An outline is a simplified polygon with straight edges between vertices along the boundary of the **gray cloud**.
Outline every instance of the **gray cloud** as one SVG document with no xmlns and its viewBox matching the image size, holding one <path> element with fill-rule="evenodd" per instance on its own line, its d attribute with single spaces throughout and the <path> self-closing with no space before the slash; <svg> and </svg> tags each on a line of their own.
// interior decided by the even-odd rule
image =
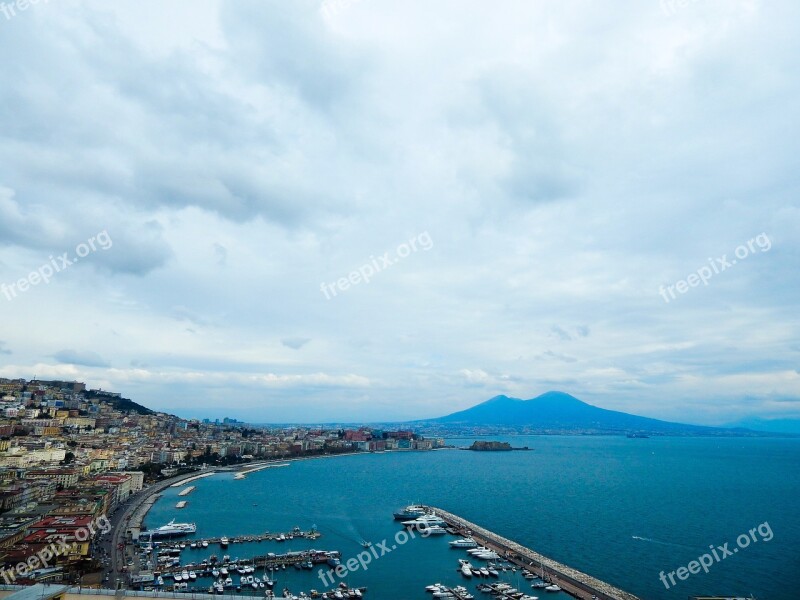
<svg viewBox="0 0 800 600">
<path fill-rule="evenodd" d="M 73 349 L 64 349 L 52 355 L 59 363 L 91 367 L 101 367 L 106 368 L 111 366 L 109 362 L 104 359 L 98 354 L 92 351 L 81 351 Z"/>
<path fill-rule="evenodd" d="M 309 342 L 311 341 L 311 338 L 297 337 L 290 338 L 285 338 L 280 341 L 285 346 L 297 350 L 301 348 Z"/>
</svg>

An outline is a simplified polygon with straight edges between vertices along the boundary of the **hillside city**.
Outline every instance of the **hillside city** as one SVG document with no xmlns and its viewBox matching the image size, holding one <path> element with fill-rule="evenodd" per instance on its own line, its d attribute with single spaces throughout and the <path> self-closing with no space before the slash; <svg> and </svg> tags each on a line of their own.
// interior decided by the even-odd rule
<svg viewBox="0 0 800 600">
<path fill-rule="evenodd" d="M 87 537 L 81 534 L 88 524 L 113 513 L 132 496 L 161 480 L 195 471 L 226 468 L 253 461 L 340 453 L 397 450 L 429 450 L 444 445 L 441 439 L 427 440 L 409 430 L 388 431 L 371 428 L 329 429 L 302 427 L 271 428 L 250 426 L 227 418 L 218 421 L 187 419 L 147 409 L 113 392 L 89 389 L 81 382 L 13 379 L 0 379 L 0 559 L 3 564 L 3 583 L 61 582 L 100 584 L 105 565 L 98 554 L 100 530 Z M 34 564 L 45 548 L 57 541 L 68 545 L 71 550 L 54 557 L 46 566 Z M 43 568 L 14 569 L 22 562 Z"/>
</svg>

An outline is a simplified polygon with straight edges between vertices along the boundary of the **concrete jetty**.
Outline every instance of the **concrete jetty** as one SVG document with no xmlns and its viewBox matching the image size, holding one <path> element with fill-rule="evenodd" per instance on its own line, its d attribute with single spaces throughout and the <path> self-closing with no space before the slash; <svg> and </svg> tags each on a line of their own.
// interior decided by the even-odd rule
<svg viewBox="0 0 800 600">
<path fill-rule="evenodd" d="M 590 600 L 593 596 L 600 600 L 640 600 L 637 596 L 619 589 L 607 583 L 558 562 L 451 513 L 437 507 L 426 506 L 427 511 L 434 513 L 461 534 L 470 536 L 478 543 L 494 550 L 506 559 L 531 572 L 541 575 L 559 586 L 563 591 L 583 600 Z"/>
</svg>

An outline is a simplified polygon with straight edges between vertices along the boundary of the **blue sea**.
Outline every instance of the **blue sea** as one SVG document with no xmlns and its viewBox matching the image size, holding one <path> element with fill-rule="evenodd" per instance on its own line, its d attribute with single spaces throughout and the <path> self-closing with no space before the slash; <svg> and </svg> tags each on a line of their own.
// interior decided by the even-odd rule
<svg viewBox="0 0 800 600">
<path fill-rule="evenodd" d="M 221 473 L 192 483 L 197 489 L 185 498 L 176 497 L 181 488 L 170 488 L 150 511 L 145 523 L 152 529 L 173 519 L 198 523 L 197 537 L 228 536 L 317 528 L 323 536 L 316 540 L 232 544 L 229 549 L 184 550 L 183 563 L 197 561 L 213 553 L 243 557 L 310 548 L 341 551 L 343 562 L 363 551 L 362 542 L 387 540 L 397 548 L 347 577 L 348 585 L 369 587 L 365 598 L 379 600 L 429 599 L 424 586 L 438 582 L 469 587 L 477 598 L 486 598 L 456 572 L 457 560 L 467 554 L 447 547 L 451 536 L 414 539 L 398 546 L 394 537 L 401 526 L 391 518 L 395 509 L 416 502 L 439 506 L 548 556 L 647 599 L 685 599 L 693 594 L 754 596 L 761 600 L 794 600 L 800 597 L 800 440 L 733 438 L 664 438 L 632 439 L 617 437 L 519 436 L 495 438 L 533 449 L 526 452 L 473 452 L 458 450 L 364 454 L 292 462 L 289 467 L 263 470 L 236 481 L 231 473 Z M 288 570 L 275 573 L 277 594 L 285 586 L 295 592 L 326 589 L 315 571 Z M 713 550 L 721 559 L 680 581 L 677 570 Z M 519 588 L 540 597 L 567 597 L 536 590 L 510 570 L 502 576 Z M 668 589 L 658 577 L 676 572 Z M 448 444 L 467 446 L 473 439 L 450 439 Z M 189 500 L 186 509 L 173 508 L 179 499 Z M 210 580 L 196 584 L 206 590 Z M 716 549 L 727 544 L 728 554 Z"/>
</svg>

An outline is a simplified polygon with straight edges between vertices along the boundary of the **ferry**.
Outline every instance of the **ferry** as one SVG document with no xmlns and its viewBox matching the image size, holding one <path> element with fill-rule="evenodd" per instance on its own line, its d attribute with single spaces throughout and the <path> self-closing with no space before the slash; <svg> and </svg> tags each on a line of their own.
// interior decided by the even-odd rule
<svg viewBox="0 0 800 600">
<path fill-rule="evenodd" d="M 422 506 L 416 505 L 409 505 L 402 509 L 393 513 L 394 520 L 403 520 L 414 519 L 425 515 L 425 510 Z"/>
</svg>

